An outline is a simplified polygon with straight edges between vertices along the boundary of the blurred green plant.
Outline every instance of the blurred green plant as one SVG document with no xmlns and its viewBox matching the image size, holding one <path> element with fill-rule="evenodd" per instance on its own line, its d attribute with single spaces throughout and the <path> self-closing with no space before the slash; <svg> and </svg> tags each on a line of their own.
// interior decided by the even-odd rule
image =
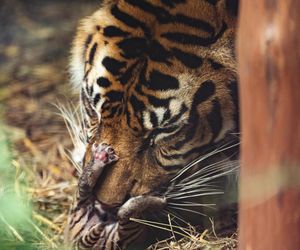
<svg viewBox="0 0 300 250">
<path fill-rule="evenodd" d="M 36 238 L 36 232 L 34 232 L 31 219 L 31 209 L 26 195 L 20 186 L 21 182 L 25 179 L 19 167 L 13 159 L 11 147 L 8 134 L 9 134 L 0 121 L 0 250 L 19 249 L 37 249 L 29 242 L 34 242 L 34 238 Z"/>
</svg>

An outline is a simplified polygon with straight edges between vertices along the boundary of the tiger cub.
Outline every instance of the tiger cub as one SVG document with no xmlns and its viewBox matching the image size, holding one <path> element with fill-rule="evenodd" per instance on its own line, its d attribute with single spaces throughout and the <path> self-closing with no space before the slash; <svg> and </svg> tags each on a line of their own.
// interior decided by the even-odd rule
<svg viewBox="0 0 300 250">
<path fill-rule="evenodd" d="M 71 213 L 67 231 L 69 241 L 82 248 L 105 249 L 124 249 L 141 235 L 143 227 L 130 218 L 144 218 L 148 212 L 159 213 L 166 211 L 187 211 L 197 212 L 191 201 L 200 196 L 213 195 L 218 193 L 210 188 L 212 181 L 229 173 L 236 167 L 237 163 L 232 163 L 221 153 L 232 146 L 224 147 L 221 151 L 217 145 L 228 145 L 233 133 L 238 132 L 237 80 L 234 47 L 236 24 L 236 18 L 230 7 L 238 1 L 214 0 L 104 0 L 100 8 L 91 16 L 83 20 L 79 27 L 73 44 L 70 68 L 74 85 L 80 89 L 81 104 L 84 114 L 83 129 L 86 133 L 82 164 L 83 172 L 79 182 L 79 192 L 77 204 Z M 95 159 L 100 155 L 106 160 L 112 157 L 110 162 L 95 163 Z M 111 155 L 105 151 L 109 146 Z M 99 153 L 98 146 L 102 145 Z M 232 150 L 237 153 L 236 147 Z"/>
</svg>

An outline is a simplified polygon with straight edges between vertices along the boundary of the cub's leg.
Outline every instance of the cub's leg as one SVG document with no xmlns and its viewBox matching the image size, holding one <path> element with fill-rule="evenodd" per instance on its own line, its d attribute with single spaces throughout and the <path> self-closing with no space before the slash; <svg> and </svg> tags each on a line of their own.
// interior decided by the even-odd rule
<svg viewBox="0 0 300 250">
<path fill-rule="evenodd" d="M 74 209 L 70 213 L 65 233 L 65 240 L 67 244 L 71 243 L 83 248 L 92 248 L 106 234 L 105 228 L 107 223 L 106 212 L 102 209 L 100 204 L 95 199 L 93 193 L 93 189 L 104 168 L 111 163 L 117 161 L 118 157 L 115 153 L 112 147 L 104 143 L 99 145 L 95 143 L 92 147 L 92 159 L 83 170 L 83 172 L 78 181 L 78 194 Z"/>
<path fill-rule="evenodd" d="M 118 160 L 118 156 L 115 153 L 113 148 L 107 144 L 103 143 L 99 145 L 95 143 L 92 147 L 92 159 L 84 169 L 78 183 L 79 201 L 84 201 L 88 199 L 91 195 L 94 187 L 105 166 L 109 164 Z"/>
</svg>

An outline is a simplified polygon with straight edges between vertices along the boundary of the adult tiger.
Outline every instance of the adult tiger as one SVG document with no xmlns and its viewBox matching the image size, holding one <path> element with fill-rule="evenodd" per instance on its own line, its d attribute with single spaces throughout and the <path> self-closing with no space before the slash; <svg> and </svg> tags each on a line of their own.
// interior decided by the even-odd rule
<svg viewBox="0 0 300 250">
<path fill-rule="evenodd" d="M 233 1 L 217 0 L 108 0 L 103 2 L 99 10 L 83 21 L 79 28 L 73 44 L 71 63 L 71 71 L 74 84 L 81 89 L 81 101 L 85 115 L 84 124 L 87 134 L 83 163 L 83 177 L 79 184 L 79 202 L 71 214 L 69 225 L 69 238 L 80 246 L 88 248 L 115 249 L 124 248 L 138 237 L 141 230 L 139 225 L 130 221 L 128 217 L 141 216 L 149 210 L 160 210 L 169 203 L 167 194 L 178 179 L 194 181 L 185 176 L 192 171 L 199 178 L 220 171 L 220 167 L 210 155 L 205 167 L 198 164 L 186 167 L 191 162 L 207 152 L 207 148 L 213 149 L 214 145 L 228 140 L 229 133 L 237 131 L 238 114 L 237 101 L 236 65 L 234 46 L 236 19 L 228 7 Z M 94 148 L 103 143 L 110 145 L 117 154 L 120 159 L 112 165 L 96 171 Z M 186 189 L 197 196 L 202 189 L 194 185 L 195 190 Z M 88 195 L 94 190 L 95 195 Z"/>
</svg>

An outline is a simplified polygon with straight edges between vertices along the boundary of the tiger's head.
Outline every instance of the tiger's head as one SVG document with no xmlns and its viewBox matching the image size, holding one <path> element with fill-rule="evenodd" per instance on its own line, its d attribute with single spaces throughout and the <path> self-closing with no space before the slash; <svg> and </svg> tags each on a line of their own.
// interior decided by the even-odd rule
<svg viewBox="0 0 300 250">
<path fill-rule="evenodd" d="M 88 135 L 85 150 L 83 165 L 91 160 L 91 148 L 94 143 L 106 143 L 112 145 L 119 157 L 117 163 L 105 169 L 98 182 L 96 194 L 99 201 L 111 207 L 119 207 L 129 198 L 144 194 L 151 194 L 168 185 L 171 178 L 190 162 L 201 154 L 206 146 L 216 143 L 224 139 L 228 133 L 236 128 L 236 68 L 233 47 L 235 20 L 227 14 L 225 1 L 139 1 L 127 0 L 125 1 L 106 1 L 97 12 L 83 21 L 79 28 L 73 45 L 71 61 L 71 71 L 73 80 L 81 90 L 81 100 L 85 116 L 85 125 Z"/>
</svg>

